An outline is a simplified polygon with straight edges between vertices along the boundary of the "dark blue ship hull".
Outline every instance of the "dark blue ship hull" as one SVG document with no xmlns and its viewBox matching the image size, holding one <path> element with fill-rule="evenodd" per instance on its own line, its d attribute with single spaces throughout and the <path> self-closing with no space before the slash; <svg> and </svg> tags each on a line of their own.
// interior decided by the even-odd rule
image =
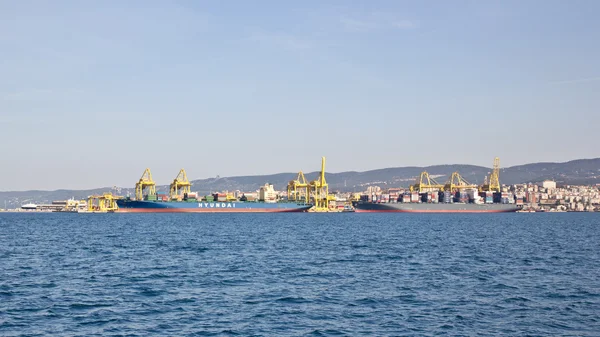
<svg viewBox="0 0 600 337">
<path fill-rule="evenodd" d="M 147 201 L 125 200 L 117 200 L 117 204 L 119 208 L 118 212 L 123 213 L 141 213 L 162 212 L 166 213 L 191 212 L 195 213 L 200 212 L 214 213 L 235 212 L 239 213 L 246 212 L 300 212 L 307 211 L 312 205 L 292 203 L 240 202 L 238 201 L 232 202 L 205 202 L 199 201 L 195 202 L 177 201 Z"/>
</svg>

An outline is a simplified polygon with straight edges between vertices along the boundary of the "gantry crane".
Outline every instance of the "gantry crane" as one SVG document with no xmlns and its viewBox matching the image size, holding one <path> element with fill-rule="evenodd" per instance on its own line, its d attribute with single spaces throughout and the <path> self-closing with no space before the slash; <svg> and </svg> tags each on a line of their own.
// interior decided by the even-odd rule
<svg viewBox="0 0 600 337">
<path fill-rule="evenodd" d="M 104 213 L 107 212 L 115 212 L 118 208 L 116 201 L 122 197 L 114 196 L 110 193 L 105 193 L 102 195 L 93 195 L 88 197 L 87 204 L 87 211 L 90 212 Z"/>
<path fill-rule="evenodd" d="M 460 189 L 469 188 L 476 188 L 479 186 L 471 184 L 464 179 L 462 177 L 459 173 L 460 172 L 453 172 L 449 181 L 445 184 L 444 189 L 445 191 L 449 191 L 453 193 Z"/>
<path fill-rule="evenodd" d="M 300 201 L 304 200 L 304 202 L 308 202 L 309 196 L 309 186 L 304 175 L 301 170 L 298 174 L 296 179 L 289 182 L 287 188 L 288 200 L 293 201 Z"/>
<path fill-rule="evenodd" d="M 315 209 L 318 211 L 325 211 L 329 209 L 329 201 L 335 200 L 335 196 L 330 196 L 328 192 L 328 185 L 325 178 L 325 164 L 326 160 L 325 157 L 322 157 L 322 161 L 321 170 L 320 174 L 317 180 L 312 180 L 309 184 L 310 191 L 312 192 L 315 203 Z"/>
<path fill-rule="evenodd" d="M 415 191 L 419 193 L 432 192 L 436 190 L 440 190 L 444 188 L 444 185 L 440 184 L 428 175 L 430 174 L 426 171 L 423 171 L 420 175 L 415 184 L 409 187 L 411 192 Z"/>
<path fill-rule="evenodd" d="M 139 200 L 143 200 L 143 193 L 146 188 L 148 188 L 148 195 L 155 195 L 156 193 L 156 185 L 154 181 L 152 180 L 152 176 L 149 168 L 146 168 L 146 169 L 140 179 L 136 184 L 136 199 Z"/>
<path fill-rule="evenodd" d="M 499 157 L 495 157 L 494 162 L 493 169 L 488 180 L 486 176 L 486 180 L 481 188 L 481 191 L 500 192 L 501 188 L 499 180 L 500 166 L 500 162 Z"/>
<path fill-rule="evenodd" d="M 185 170 L 182 168 L 179 173 L 174 180 L 170 185 L 170 198 L 177 198 L 180 194 L 180 192 L 184 194 L 190 194 L 191 184 L 187 177 Z"/>
</svg>

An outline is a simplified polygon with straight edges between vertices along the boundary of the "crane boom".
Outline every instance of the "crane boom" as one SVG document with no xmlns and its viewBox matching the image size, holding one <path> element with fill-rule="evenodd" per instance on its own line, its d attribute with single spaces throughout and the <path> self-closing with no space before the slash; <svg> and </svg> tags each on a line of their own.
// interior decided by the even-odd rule
<svg viewBox="0 0 600 337">
<path fill-rule="evenodd" d="M 459 173 L 460 172 L 453 172 L 450 179 L 445 185 L 444 190 L 452 192 L 454 192 L 459 189 L 464 188 L 477 188 L 477 185 L 475 185 L 471 184 L 464 179 Z"/>
<path fill-rule="evenodd" d="M 411 191 L 416 191 L 420 193 L 427 192 L 431 192 L 435 189 L 440 189 L 444 188 L 444 185 L 440 184 L 431 177 L 427 171 L 423 171 L 417 179 L 415 184 L 409 187 Z"/>
</svg>

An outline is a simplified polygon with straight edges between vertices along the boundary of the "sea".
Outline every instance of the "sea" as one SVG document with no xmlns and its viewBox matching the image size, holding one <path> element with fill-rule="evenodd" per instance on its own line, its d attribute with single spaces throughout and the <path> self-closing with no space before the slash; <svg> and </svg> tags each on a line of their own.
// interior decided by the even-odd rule
<svg viewBox="0 0 600 337">
<path fill-rule="evenodd" d="M 428 214 L 302 213 L 272 214 L 120 214 L 0 213 L 0 336 L 600 336 L 600 213 Z"/>
</svg>

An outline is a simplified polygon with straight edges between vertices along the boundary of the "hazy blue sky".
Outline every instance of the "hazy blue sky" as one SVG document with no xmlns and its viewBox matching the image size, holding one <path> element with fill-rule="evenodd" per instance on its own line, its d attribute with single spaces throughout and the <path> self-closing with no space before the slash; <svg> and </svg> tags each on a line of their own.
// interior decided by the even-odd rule
<svg viewBox="0 0 600 337">
<path fill-rule="evenodd" d="M 87 188 L 117 185 L 131 187 L 148 166 L 159 183 L 169 183 L 183 166 L 191 178 L 318 170 L 321 156 L 328 156 L 328 171 L 364 170 L 396 166 L 464 163 L 490 166 L 494 156 L 500 156 L 503 167 L 537 161 L 563 161 L 600 156 L 598 131 L 600 123 L 600 1 L 115 1 L 0 1 L 0 190 Z"/>
</svg>

